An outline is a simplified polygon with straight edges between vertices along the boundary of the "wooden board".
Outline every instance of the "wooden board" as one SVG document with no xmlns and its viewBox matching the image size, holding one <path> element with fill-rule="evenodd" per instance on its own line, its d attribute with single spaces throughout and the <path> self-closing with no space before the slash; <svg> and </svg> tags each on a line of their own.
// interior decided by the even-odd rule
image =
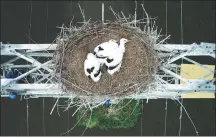
<svg viewBox="0 0 216 137">
<path fill-rule="evenodd" d="M 203 68 L 196 65 L 190 64 L 182 64 L 181 66 L 181 70 L 180 75 L 185 78 L 190 79 L 199 79 L 203 76 L 211 72 L 209 72 L 209 71 Z M 193 93 L 189 93 L 181 95 L 181 98 L 215 98 L 215 97 L 214 93 L 206 93 L 197 92 Z M 204 66 L 211 68 L 209 69 L 215 70 L 215 66 L 213 65 L 206 65 Z M 214 75 L 213 74 L 205 78 L 207 80 L 213 79 Z M 182 81 L 179 82 L 182 84 L 184 84 L 184 82 Z"/>
</svg>

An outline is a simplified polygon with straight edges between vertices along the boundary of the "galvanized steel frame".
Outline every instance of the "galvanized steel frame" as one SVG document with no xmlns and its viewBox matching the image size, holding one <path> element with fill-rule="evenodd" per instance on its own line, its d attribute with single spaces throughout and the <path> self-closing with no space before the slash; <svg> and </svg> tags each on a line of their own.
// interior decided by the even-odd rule
<svg viewBox="0 0 216 137">
<path fill-rule="evenodd" d="M 162 58 L 170 58 L 165 62 L 164 62 L 160 68 L 164 74 L 158 74 L 155 76 L 156 80 L 155 82 L 157 86 L 153 88 L 149 87 L 148 92 L 144 92 L 127 96 L 125 98 L 145 99 L 168 98 L 178 98 L 182 93 L 196 92 L 200 91 L 205 92 L 215 93 L 215 85 L 212 83 L 215 81 L 215 77 L 211 80 L 205 80 L 205 76 L 206 77 L 213 74 L 214 76 L 215 71 L 195 61 L 188 58 L 187 56 L 207 56 L 211 57 L 215 59 L 215 43 L 205 43 L 203 42 L 199 44 L 194 43 L 192 44 L 165 44 L 155 45 L 154 49 L 158 52 L 158 55 Z M 1 44 L 1 56 L 15 56 L 14 58 L 5 62 L 1 64 L 1 68 L 3 71 L 3 75 L 1 79 L 1 97 L 6 97 L 12 91 L 18 92 L 21 96 L 22 95 L 28 96 L 32 98 L 43 97 L 52 97 L 69 98 L 77 96 L 76 94 L 66 94 L 61 90 L 62 85 L 51 80 L 50 79 L 51 84 L 43 83 L 39 83 L 42 81 L 50 77 L 53 73 L 53 64 L 52 59 L 44 63 L 40 63 L 38 60 L 33 58 L 33 56 L 40 57 L 52 57 L 54 53 L 44 52 L 47 51 L 56 50 L 57 44 Z M 191 80 L 184 78 L 178 74 L 178 70 L 180 69 L 180 65 L 173 63 L 179 59 L 184 59 L 209 71 L 209 73 L 199 79 L 195 79 Z M 27 68 L 31 70 L 13 79 L 6 79 L 4 72 L 13 68 Z M 17 84 L 16 82 L 21 79 L 28 75 L 33 75 L 37 80 L 32 84 Z M 14 65 L 13 62 L 19 59 L 19 57 L 31 63 L 30 65 Z M 162 79 L 166 77 L 172 78 L 174 84 Z M 42 68 L 49 73 L 43 73 L 38 69 Z M 179 84 L 179 80 L 185 81 L 185 84 Z M 43 76 L 39 79 L 37 79 L 38 76 Z"/>
</svg>

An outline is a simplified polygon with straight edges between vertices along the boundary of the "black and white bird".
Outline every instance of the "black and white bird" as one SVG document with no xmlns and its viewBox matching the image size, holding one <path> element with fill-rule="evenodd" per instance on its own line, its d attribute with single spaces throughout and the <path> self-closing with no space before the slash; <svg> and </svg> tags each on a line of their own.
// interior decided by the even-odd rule
<svg viewBox="0 0 216 137">
<path fill-rule="evenodd" d="M 120 71 L 120 70 L 122 63 L 123 58 L 125 51 L 125 45 L 128 41 L 127 39 L 123 38 L 120 41 L 120 43 L 117 48 L 113 49 L 112 52 L 111 51 L 109 55 L 106 59 L 105 64 L 106 65 L 108 70 L 107 70 L 110 75 L 112 75 L 116 72 Z M 100 53 L 98 53 L 99 55 L 100 57 Z"/>
<path fill-rule="evenodd" d="M 98 60 L 95 55 L 91 53 L 88 53 L 87 58 L 84 62 L 84 69 L 85 75 L 92 79 L 94 82 L 98 82 L 100 80 L 101 76 L 101 71 L 99 58 Z"/>
<path fill-rule="evenodd" d="M 106 59 L 114 49 L 118 48 L 119 45 L 118 45 L 116 40 L 112 39 L 107 42 L 105 42 L 95 47 L 94 51 L 94 55 L 96 55 L 96 56 L 99 60 L 101 64 L 101 66 L 105 63 Z"/>
</svg>

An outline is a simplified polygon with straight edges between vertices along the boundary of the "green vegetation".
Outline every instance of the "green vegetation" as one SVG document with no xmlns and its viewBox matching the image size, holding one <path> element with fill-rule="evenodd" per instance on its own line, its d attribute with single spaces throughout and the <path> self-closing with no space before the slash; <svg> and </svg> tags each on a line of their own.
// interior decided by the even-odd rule
<svg viewBox="0 0 216 137">
<path fill-rule="evenodd" d="M 92 114 L 90 110 L 88 110 L 85 114 L 85 110 L 83 109 L 80 110 L 77 114 L 77 121 L 82 117 L 78 124 L 79 126 L 91 128 L 97 127 L 101 129 L 107 130 L 109 129 L 128 128 L 132 127 L 136 124 L 138 116 L 142 113 L 140 113 L 141 106 L 139 102 L 135 100 L 123 100 L 122 102 L 116 105 L 113 105 L 109 107 L 104 105 L 97 108 L 93 109 Z M 91 120 L 90 118 L 91 115 Z M 84 117 L 83 115 L 84 113 Z"/>
</svg>

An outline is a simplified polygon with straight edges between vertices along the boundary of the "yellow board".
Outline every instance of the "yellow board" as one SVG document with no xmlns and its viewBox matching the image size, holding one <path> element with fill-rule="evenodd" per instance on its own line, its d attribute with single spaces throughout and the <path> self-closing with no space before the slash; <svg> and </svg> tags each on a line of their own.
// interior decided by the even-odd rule
<svg viewBox="0 0 216 137">
<path fill-rule="evenodd" d="M 181 66 L 181 70 L 180 75 L 185 78 L 188 79 L 199 79 L 203 76 L 210 73 L 209 71 L 199 66 L 191 64 L 182 64 Z M 196 93 L 191 93 L 183 94 L 182 93 L 181 98 L 215 98 L 215 97 L 214 93 L 208 93 L 194 92 Z M 213 65 L 204 65 L 207 67 L 213 70 L 215 70 L 215 66 Z M 207 80 L 213 79 L 214 75 L 213 74 L 205 78 Z M 182 81 L 179 82 L 182 84 L 184 84 L 184 82 Z"/>
</svg>

